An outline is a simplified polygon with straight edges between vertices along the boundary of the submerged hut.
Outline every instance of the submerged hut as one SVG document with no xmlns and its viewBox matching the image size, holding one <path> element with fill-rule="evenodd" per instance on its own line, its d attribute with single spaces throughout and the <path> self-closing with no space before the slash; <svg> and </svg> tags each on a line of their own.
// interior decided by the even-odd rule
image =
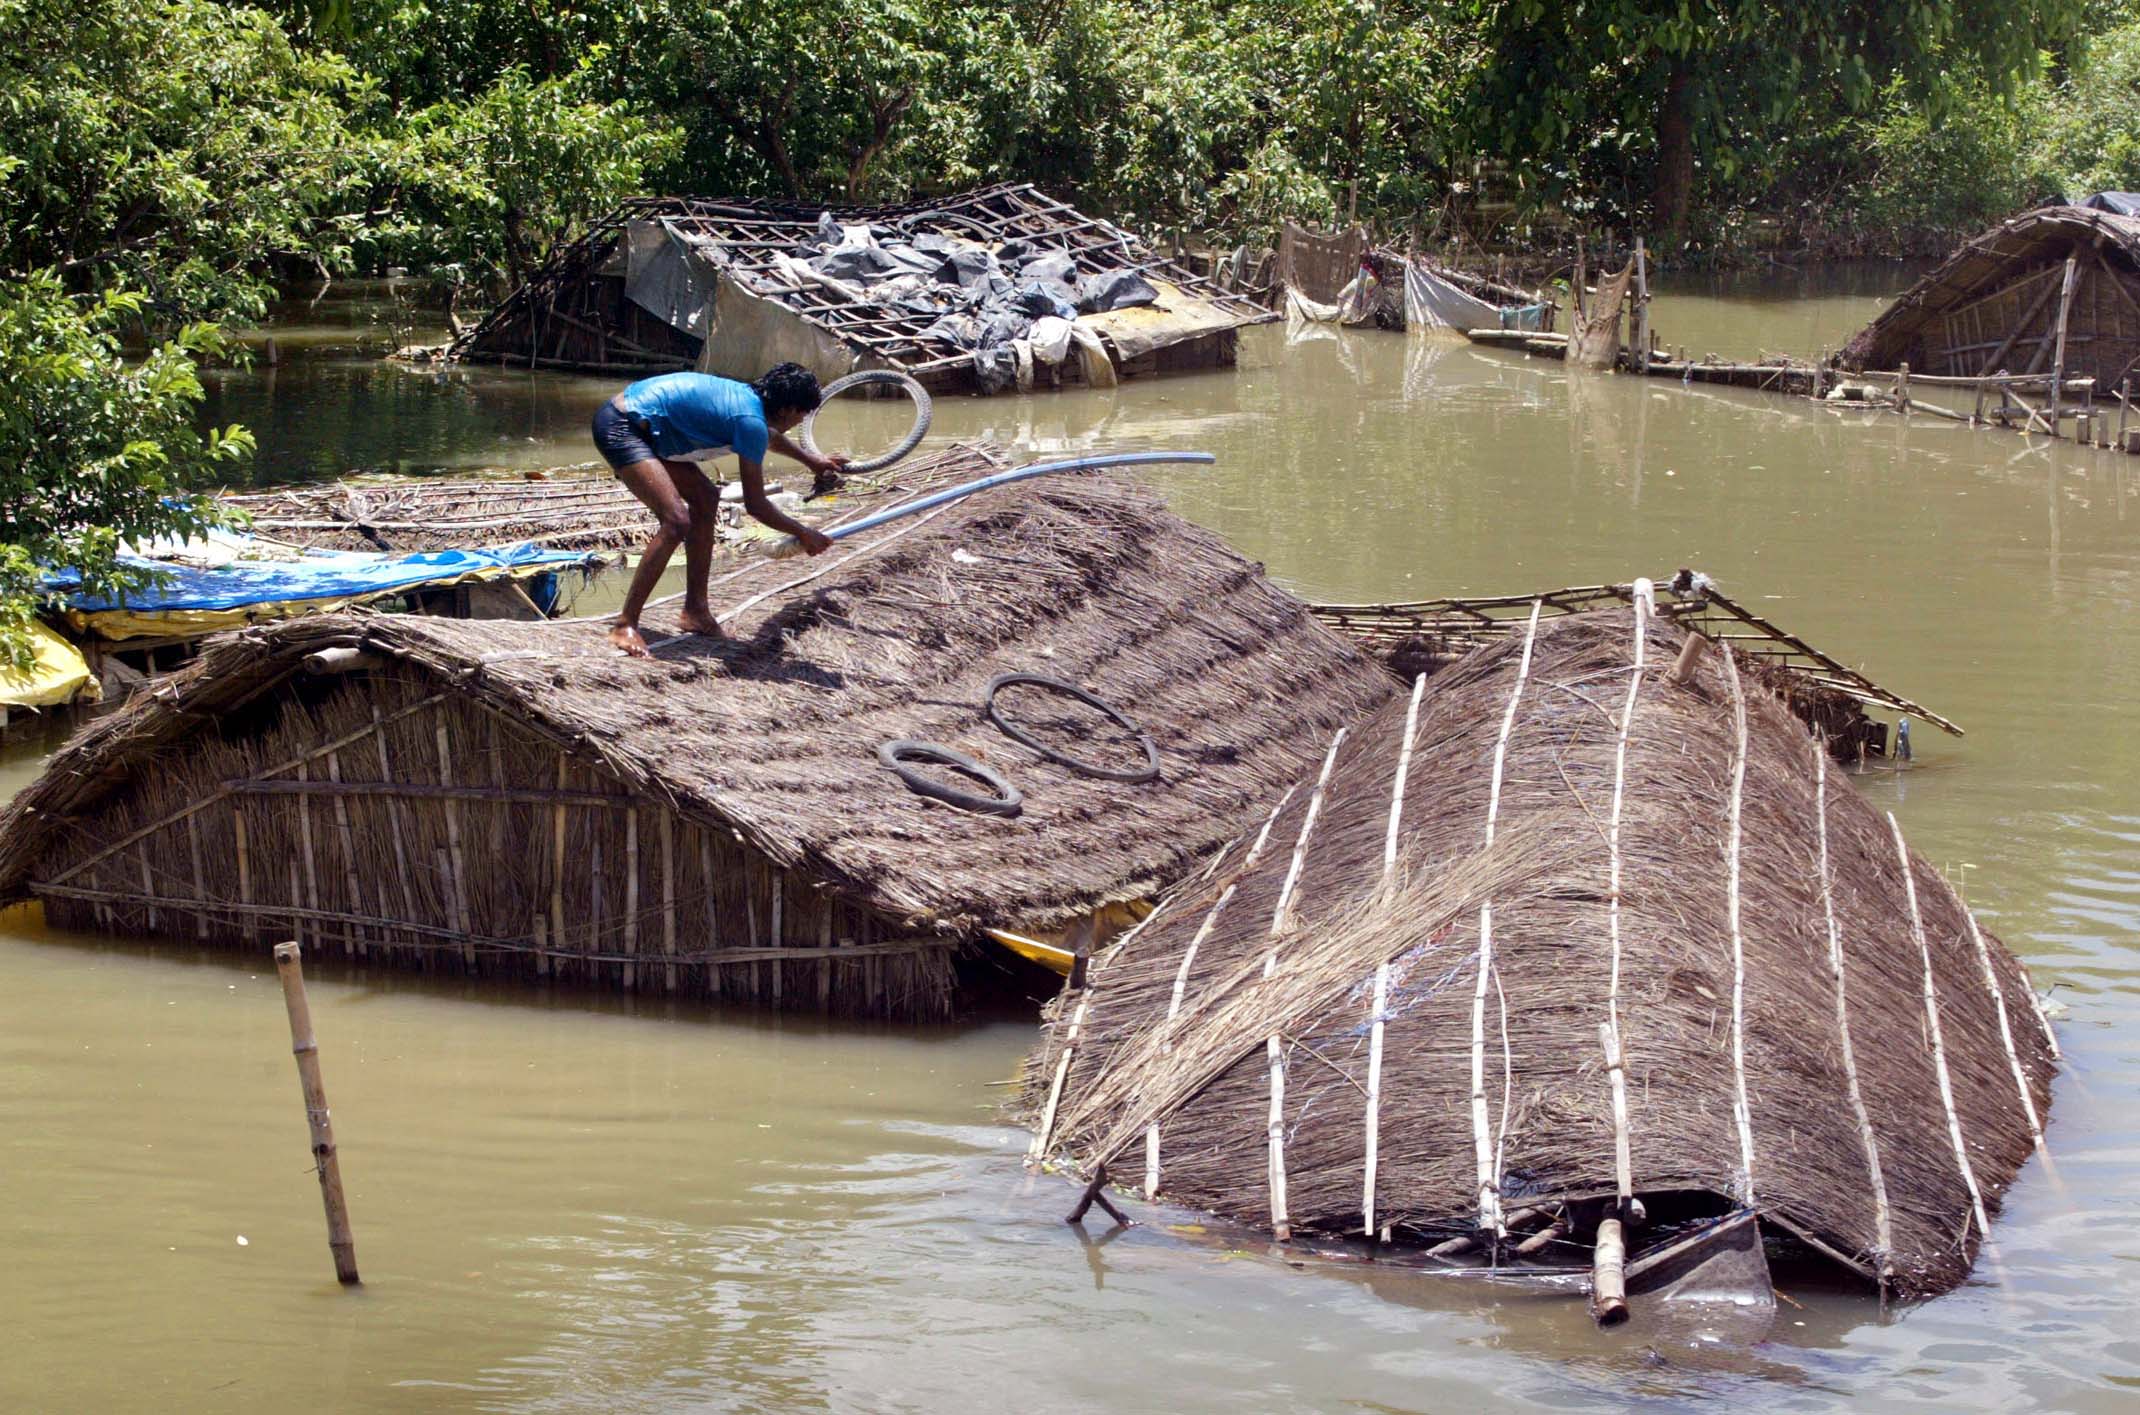
<svg viewBox="0 0 2140 1415">
<path fill-rule="evenodd" d="M 790 202 L 688 197 L 640 198 L 625 203 L 567 246 L 448 351 L 464 360 L 637 375 L 691 368 L 748 379 L 783 359 L 801 363 L 828 380 L 861 368 L 897 368 L 936 392 L 998 392 L 1014 386 L 1106 385 L 1120 377 L 1233 365 L 1239 329 L 1275 316 L 1157 254 L 1130 232 L 1050 198 L 1029 184 L 995 186 L 953 197 L 891 206 L 836 207 Z"/>
<path fill-rule="evenodd" d="M 2056 391 L 2048 419 L 2055 427 L 2061 398 L 2067 411 L 2122 390 L 2140 357 L 2140 217 L 2079 206 L 2051 206 L 2023 213 L 1972 239 L 1895 301 L 1845 347 L 1838 361 L 1850 372 L 1900 374 L 1972 385 L 1988 380 L 2016 395 Z"/>
<path fill-rule="evenodd" d="M 1551 331 L 1558 307 L 1545 296 L 1411 254 L 1376 246 L 1363 227 L 1319 233 L 1286 221 L 1276 250 L 1273 290 L 1289 319 L 1388 329 L 1450 329 L 1464 334 L 1477 329 Z"/>
<path fill-rule="evenodd" d="M 0 899 L 38 898 L 58 926 L 249 949 L 283 937 L 395 966 L 695 994 L 852 1015 L 935 1019 L 949 1011 L 955 950 L 985 926 L 1054 930 L 1154 894 L 1190 872 L 1311 761 L 1323 736 L 1393 695 L 1393 680 L 1219 539 L 1169 514 L 1153 493 L 1103 476 L 1054 476 L 988 491 L 844 540 L 817 560 L 750 558 L 716 572 L 712 604 L 729 638 L 663 637 L 664 609 L 647 617 L 653 659 L 622 658 L 596 623 L 470 623 L 413 616 L 325 615 L 214 639 L 199 662 L 74 739 L 0 817 Z M 982 717 L 998 674 L 1035 671 L 1100 694 L 1148 734 L 1159 771 L 1098 778 L 1016 742 Z M 1022 815 L 977 814 L 916 795 L 879 761 L 889 742 L 939 743 L 984 763 L 1025 795 Z M 1118 762 L 1131 745 L 1073 699 L 1033 693 L 996 699 L 1031 739 L 1071 756 Z M 962 448 L 900 472 L 907 483 L 968 478 L 1001 465 L 986 450 Z"/>
<path fill-rule="evenodd" d="M 1631 1231 L 1634 1250 L 1698 1217 L 1740 1213 L 1899 1294 L 1934 1294 L 1963 1279 L 2003 1194 L 2040 1139 L 2057 1052 L 2024 968 L 1841 773 L 1783 700 L 1635 596 L 1633 605 L 1544 618 L 1422 678 L 1411 694 L 1326 737 L 1320 768 L 1268 800 L 1262 822 L 1103 954 L 1056 1004 L 1027 1081 L 1036 1157 L 1276 1231 L 1370 1236 L 1388 1242 L 1478 1241 L 1507 1264 L 1532 1251 L 1609 1262 L 1608 1222 Z"/>
</svg>

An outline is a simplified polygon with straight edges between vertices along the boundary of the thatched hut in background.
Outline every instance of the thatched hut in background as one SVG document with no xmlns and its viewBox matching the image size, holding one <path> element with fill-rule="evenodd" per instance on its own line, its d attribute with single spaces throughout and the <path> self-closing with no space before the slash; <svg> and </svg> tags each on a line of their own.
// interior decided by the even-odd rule
<svg viewBox="0 0 2140 1415">
<path fill-rule="evenodd" d="M 846 1014 L 932 1019 L 949 1009 L 953 950 L 983 926 L 1052 930 L 1155 893 L 1188 873 L 1312 760 L 1322 737 L 1392 696 L 1394 682 L 1223 542 L 1168 513 L 1152 493 L 1108 478 L 1055 476 L 983 493 L 843 541 L 819 560 L 748 559 L 715 575 L 713 605 L 730 639 L 667 638 L 645 662 L 620 657 L 597 624 L 476 624 L 411 616 L 324 616 L 215 639 L 197 664 L 73 740 L 0 817 L 0 899 L 36 898 L 59 926 L 252 948 L 286 936 L 400 966 L 701 994 Z M 1044 759 L 985 724 L 979 711 L 994 676 L 1032 670 L 1081 684 L 1131 713 L 1155 743 L 1162 774 L 1143 784 L 1092 778 Z M 1022 817 L 972 814 L 914 796 L 877 758 L 892 739 L 925 739 L 983 758 L 1025 792 Z M 1093 716 L 1020 703 L 1028 730 L 1092 754 Z M 987 452 L 960 448 L 900 476 L 962 480 L 1000 465 Z"/>
<path fill-rule="evenodd" d="M 1321 768 L 1269 801 L 1263 823 L 1110 950 L 1057 1002 L 1027 1083 L 1035 1156 L 1272 1229 L 1427 1241 L 1455 1234 L 1582 1252 L 1604 1215 L 1650 1218 L 1637 1243 L 1699 1215 L 1743 1212 L 1906 1295 L 1939 1292 L 1964 1277 L 2000 1199 L 2038 1139 L 2057 1055 L 2024 969 L 1836 769 L 1819 741 L 1727 654 L 1686 651 L 1685 632 L 1637 605 L 1525 622 L 1326 742 Z"/>
<path fill-rule="evenodd" d="M 1848 343 L 1838 360 L 1850 372 L 1894 374 L 1906 366 L 1912 375 L 1973 382 L 2003 373 L 2037 391 L 2074 380 L 2094 380 L 2086 391 L 2066 388 L 2063 406 L 2070 410 L 2090 396 L 2107 398 L 2124 384 L 2140 360 L 2140 217 L 2081 206 L 2050 206 L 2016 216 L 1968 242 L 1901 296 Z"/>
<path fill-rule="evenodd" d="M 900 369 L 936 392 L 997 392 L 1013 386 L 1110 384 L 1120 377 L 1233 365 L 1239 329 L 1274 316 L 1156 253 L 1135 235 L 1021 183 L 893 206 L 859 207 L 739 199 L 652 197 L 630 200 L 551 256 L 540 271 L 449 349 L 449 356 L 469 361 L 638 375 L 692 368 L 747 379 L 782 359 L 799 362 L 829 380 L 860 368 Z M 1005 322 L 965 316 L 1031 296 L 1035 282 L 1068 304 L 1045 335 L 1026 317 Z M 1120 290 L 1140 282 L 1141 296 L 1125 300 Z"/>
</svg>

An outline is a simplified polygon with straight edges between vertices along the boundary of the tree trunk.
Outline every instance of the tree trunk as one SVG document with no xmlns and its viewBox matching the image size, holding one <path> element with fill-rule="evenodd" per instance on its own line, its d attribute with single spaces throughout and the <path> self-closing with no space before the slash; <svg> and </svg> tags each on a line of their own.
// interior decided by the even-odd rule
<svg viewBox="0 0 2140 1415">
<path fill-rule="evenodd" d="M 1682 244 L 1693 180 L 1692 119 L 1692 85 L 1685 58 L 1673 59 L 1657 130 L 1658 153 L 1652 200 L 1652 221 L 1658 229 L 1655 233 L 1670 249 Z"/>
</svg>

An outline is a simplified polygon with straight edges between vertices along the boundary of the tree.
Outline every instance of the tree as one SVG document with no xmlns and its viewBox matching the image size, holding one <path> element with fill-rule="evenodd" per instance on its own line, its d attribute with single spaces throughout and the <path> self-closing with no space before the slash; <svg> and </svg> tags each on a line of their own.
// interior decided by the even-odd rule
<svg viewBox="0 0 2140 1415">
<path fill-rule="evenodd" d="M 1706 160 L 1726 171 L 1809 109 L 1831 104 L 1862 111 L 1894 80 L 1935 112 L 1949 100 L 1951 75 L 1964 68 L 2000 90 L 2039 71 L 2043 49 L 2061 39 L 2080 16 L 2082 0 L 1911 0 L 1898 6 L 1854 0 L 1830 6 L 1790 0 L 1682 0 L 1665 6 L 1645 0 L 1587 0 L 1580 4 L 1550 4 L 1543 0 L 1472 0 L 1494 58 L 1474 95 L 1477 131 L 1512 156 L 1565 165 L 1603 133 L 1616 151 L 1648 157 L 1649 217 L 1654 233 L 1675 242 L 1686 227 L 1698 166 Z"/>
<path fill-rule="evenodd" d="M 0 274 L 52 267 L 75 289 L 130 288 L 146 294 L 152 313 L 175 320 L 258 313 L 277 267 L 329 269 L 347 264 L 349 230 L 365 209 L 344 114 L 362 82 L 341 58 L 297 49 L 274 20 L 261 11 L 198 0 L 0 0 Z"/>
<path fill-rule="evenodd" d="M 42 586 L 47 571 L 65 571 L 87 594 L 114 596 L 144 589 L 152 573 L 120 561 L 122 544 L 193 536 L 227 519 L 215 500 L 196 489 L 236 468 L 252 452 L 252 438 L 240 428 L 201 431 L 194 423 L 202 394 L 194 357 L 220 349 L 220 336 L 212 326 L 191 325 L 135 363 L 123 358 L 116 328 L 140 316 L 143 297 L 137 292 L 110 292 L 98 297 L 69 297 L 55 272 L 40 271 L 0 286 L 0 422 L 0 518 L 10 530 L 0 549 L 0 656 L 26 667 L 28 621 L 52 597 Z"/>
</svg>

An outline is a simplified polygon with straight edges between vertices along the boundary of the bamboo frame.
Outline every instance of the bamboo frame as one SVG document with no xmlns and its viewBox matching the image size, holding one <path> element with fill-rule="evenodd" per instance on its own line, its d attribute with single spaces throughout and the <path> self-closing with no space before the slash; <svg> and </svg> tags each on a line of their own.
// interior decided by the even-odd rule
<svg viewBox="0 0 2140 1415">
<path fill-rule="evenodd" d="M 1186 947 L 1173 981 L 1166 1019 L 1171 1025 L 1180 1015 L 1188 978 L 1200 947 L 1210 936 L 1222 914 L 1237 892 L 1239 876 L 1225 886 Z M 1297 790 L 1297 786 L 1287 788 L 1262 824 L 1243 860 L 1239 873 L 1244 875 L 1259 863 L 1276 823 Z M 1160 1178 L 1160 1125 L 1155 1121 L 1147 1128 L 1145 1193 L 1148 1200 L 1157 1197 Z"/>
<path fill-rule="evenodd" d="M 1887 815 L 1905 884 L 1912 935 L 1919 948 L 1923 965 L 1922 977 L 1927 1033 L 1956 1162 L 1971 1200 L 1972 1211 L 1981 1232 L 1988 1241 L 1991 1228 L 1961 1126 L 1946 1057 L 1929 941 L 1919 906 L 1914 873 L 1908 850 L 1892 811 Z"/>
<path fill-rule="evenodd" d="M 1371 1237 L 1375 1234 L 1376 1174 L 1379 1144 L 1381 1076 L 1390 967 L 1386 959 L 1377 965 L 1371 998 L 1369 1057 L 1363 1125 L 1364 1139 L 1362 1217 L 1362 1234 Z M 1415 747 L 1418 716 L 1427 676 L 1419 675 L 1415 680 L 1406 715 L 1403 740 L 1393 778 L 1392 795 L 1382 869 L 1382 886 L 1387 889 L 1395 877 L 1404 794 Z"/>
<path fill-rule="evenodd" d="M 1279 940 L 1294 926 L 1294 900 L 1310 842 L 1323 807 L 1327 788 L 1348 729 L 1340 728 L 1334 733 L 1304 815 L 1300 834 L 1274 909 L 1262 975 L 1267 981 L 1277 973 Z M 1287 1211 L 1283 1118 L 1285 1084 L 1283 1038 L 1274 1033 L 1266 1041 L 1270 1096 L 1268 1130 L 1271 1221 L 1275 1236 L 1281 1243 L 1290 1240 L 1291 1229 Z"/>
<path fill-rule="evenodd" d="M 1482 902 L 1479 915 L 1479 962 L 1472 1017 L 1471 1072 L 1471 1107 L 1478 1175 L 1480 1228 L 1499 1237 L 1505 1234 L 1494 1156 L 1499 1152 L 1493 1140 L 1487 1107 L 1484 1070 L 1485 1002 L 1489 979 L 1494 971 L 1492 940 L 1492 900 Z M 1508 748 L 1521 698 L 1529 676 L 1538 622 L 1545 604 L 1542 598 L 1533 602 L 1517 675 L 1496 741 L 1485 825 L 1485 843 L 1490 849 L 1494 840 Z"/>
<path fill-rule="evenodd" d="M 1836 998 L 1836 1024 L 1847 1094 L 1865 1153 L 1869 1184 L 1874 1204 L 1876 1242 L 1875 1269 L 1883 1295 L 1891 1279 L 1893 1239 L 1892 1220 L 1877 1139 L 1863 1093 L 1848 1015 L 1847 969 L 1841 935 L 1835 911 L 1827 815 L 1827 751 L 1816 742 L 1813 752 L 1816 776 L 1816 824 L 1820 894 L 1827 937 L 1829 965 Z"/>
<path fill-rule="evenodd" d="M 1727 909 L 1731 939 L 1733 981 L 1731 1030 L 1734 1083 L 1734 1118 L 1740 1144 L 1742 1182 L 1737 1197 L 1744 1207 L 1754 1203 L 1754 1146 L 1745 1059 L 1745 946 L 1742 911 L 1743 879 L 1742 861 L 1744 788 L 1748 750 L 1748 723 L 1745 699 L 1733 655 L 1722 655 L 1732 703 L 1735 740 L 1728 811 L 1727 878 Z"/>
<path fill-rule="evenodd" d="M 1608 1066 L 1613 1090 L 1617 1192 L 1623 1204 L 1633 1197 L 1630 1138 L 1628 1132 L 1621 1047 L 1620 990 L 1622 966 L 1622 911 L 1623 856 L 1621 838 L 1624 814 L 1628 746 L 1635 712 L 1646 671 L 1647 621 L 1654 608 L 1654 589 L 1650 580 L 1638 577 L 1633 586 L 1632 668 L 1617 730 L 1613 787 L 1607 824 L 1608 862 L 1608 931 L 1610 962 L 1607 1007 Z M 1700 643 L 1697 635 L 1688 642 Z"/>
</svg>

